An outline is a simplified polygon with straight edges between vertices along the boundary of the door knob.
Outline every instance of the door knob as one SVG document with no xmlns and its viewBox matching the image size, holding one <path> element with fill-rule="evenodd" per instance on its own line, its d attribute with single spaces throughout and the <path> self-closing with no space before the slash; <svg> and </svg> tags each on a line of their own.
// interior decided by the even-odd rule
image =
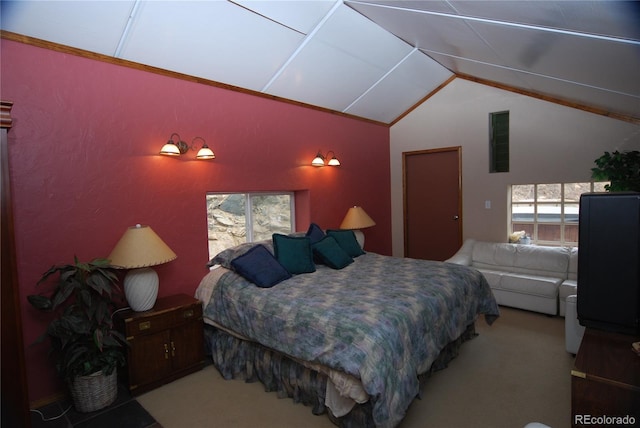
<svg viewBox="0 0 640 428">
<path fill-rule="evenodd" d="M 459 216 L 458 215 L 454 215 L 453 218 L 453 220 L 458 220 L 459 218 Z"/>
</svg>

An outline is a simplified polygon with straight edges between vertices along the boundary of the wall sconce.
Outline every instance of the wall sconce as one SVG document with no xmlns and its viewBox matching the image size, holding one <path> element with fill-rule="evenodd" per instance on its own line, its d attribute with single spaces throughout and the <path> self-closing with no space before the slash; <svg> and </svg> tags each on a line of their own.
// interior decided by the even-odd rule
<svg viewBox="0 0 640 428">
<path fill-rule="evenodd" d="M 339 161 L 336 157 L 334 152 L 332 151 L 327 152 L 326 156 L 323 156 L 321 152 L 319 150 L 316 156 L 312 161 L 310 165 L 320 167 L 325 165 L 325 158 L 329 158 L 330 154 L 334 154 L 333 155 L 329 160 L 326 165 L 333 166 L 339 166 L 341 165 Z"/>
<path fill-rule="evenodd" d="M 186 153 L 189 150 L 197 150 L 196 159 L 203 160 L 215 159 L 215 154 L 208 146 L 202 137 L 195 137 L 190 145 L 183 141 L 178 133 L 172 133 L 169 140 L 163 147 L 160 152 L 161 155 L 174 156 L 179 156 Z M 195 144 L 196 140 L 202 140 L 202 145 L 199 149 Z M 174 136 L 177 137 L 177 141 L 173 140 Z"/>
</svg>

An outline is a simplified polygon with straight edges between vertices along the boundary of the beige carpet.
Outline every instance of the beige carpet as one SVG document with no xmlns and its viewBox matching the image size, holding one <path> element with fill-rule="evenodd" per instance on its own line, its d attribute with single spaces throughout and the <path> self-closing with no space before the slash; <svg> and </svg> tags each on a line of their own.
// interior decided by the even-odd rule
<svg viewBox="0 0 640 428">
<path fill-rule="evenodd" d="M 479 336 L 463 345 L 459 356 L 450 363 L 448 368 L 433 375 L 424 388 L 423 399 L 413 402 L 399 428 L 519 428 L 531 422 L 539 422 L 555 428 L 570 427 L 570 373 L 574 358 L 564 350 L 564 318 L 556 317 L 501 307 L 502 316 L 490 327 L 482 320 L 476 324 Z M 260 383 L 247 384 L 240 380 L 225 381 L 213 366 L 209 365 L 204 370 L 139 396 L 137 401 L 165 428 L 201 427 L 272 428 L 336 428 L 325 415 L 314 417 L 309 407 L 294 403 L 289 399 L 278 399 L 275 393 L 265 393 Z"/>
</svg>

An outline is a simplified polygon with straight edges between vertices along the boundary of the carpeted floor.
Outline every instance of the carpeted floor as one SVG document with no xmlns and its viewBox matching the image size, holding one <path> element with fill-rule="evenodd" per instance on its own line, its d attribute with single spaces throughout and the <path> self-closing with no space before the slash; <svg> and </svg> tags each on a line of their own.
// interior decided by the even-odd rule
<svg viewBox="0 0 640 428">
<path fill-rule="evenodd" d="M 463 345 L 459 356 L 450 363 L 448 368 L 433 375 L 425 386 L 422 399 L 413 402 L 399 428 L 519 428 L 531 422 L 539 422 L 554 428 L 570 427 L 570 373 L 574 358 L 564 350 L 564 318 L 545 315 L 503 307 L 501 317 L 489 328 L 482 318 L 476 325 L 479 336 Z M 204 370 L 139 396 L 137 401 L 165 428 L 199 427 L 217 428 L 272 428 L 336 428 L 325 415 L 315 417 L 309 408 L 288 399 L 278 399 L 275 393 L 265 393 L 260 383 L 247 384 L 240 380 L 225 381 L 213 366 L 209 365 Z"/>
</svg>

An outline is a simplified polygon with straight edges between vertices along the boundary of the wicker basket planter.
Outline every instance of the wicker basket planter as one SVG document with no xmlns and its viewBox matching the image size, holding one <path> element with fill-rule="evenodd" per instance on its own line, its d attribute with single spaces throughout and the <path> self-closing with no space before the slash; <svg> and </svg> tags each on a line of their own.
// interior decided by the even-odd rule
<svg viewBox="0 0 640 428">
<path fill-rule="evenodd" d="M 101 371 L 85 376 L 79 376 L 68 380 L 68 384 L 76 410 L 80 412 L 92 412 L 108 406 L 114 402 L 117 396 L 117 370 L 115 370 L 109 375 L 104 375 Z"/>
</svg>

